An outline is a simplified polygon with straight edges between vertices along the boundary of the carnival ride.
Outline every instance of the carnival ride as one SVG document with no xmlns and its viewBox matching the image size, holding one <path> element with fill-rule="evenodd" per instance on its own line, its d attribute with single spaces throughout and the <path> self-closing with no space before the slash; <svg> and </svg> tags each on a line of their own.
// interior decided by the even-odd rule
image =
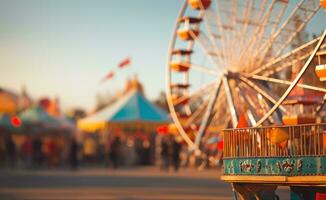
<svg viewBox="0 0 326 200">
<path fill-rule="evenodd" d="M 290 185 L 292 199 L 314 198 L 317 192 L 323 191 L 318 186 L 325 186 L 326 164 L 326 126 L 325 121 L 326 81 L 326 31 L 307 42 L 305 29 L 314 19 L 315 14 L 322 11 L 321 6 L 325 8 L 325 1 L 311 0 L 290 1 L 286 0 L 253 0 L 249 1 L 225 0 L 186 0 L 183 5 L 177 19 L 168 53 L 167 82 L 167 99 L 172 117 L 179 132 L 191 150 L 198 152 L 214 130 L 221 130 L 227 128 L 239 128 L 239 119 L 243 117 L 248 120 L 245 126 L 254 128 L 227 129 L 223 131 L 224 139 L 224 171 L 223 180 L 230 182 L 243 199 L 274 199 L 277 185 Z M 326 20 L 317 22 L 323 30 L 326 26 Z M 310 191 L 305 190 L 302 186 L 312 186 Z"/>
</svg>

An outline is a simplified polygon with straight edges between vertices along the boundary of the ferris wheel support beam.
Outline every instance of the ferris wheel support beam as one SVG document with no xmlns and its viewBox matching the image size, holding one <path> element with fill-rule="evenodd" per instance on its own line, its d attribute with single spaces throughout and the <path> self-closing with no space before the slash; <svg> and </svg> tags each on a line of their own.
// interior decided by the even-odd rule
<svg viewBox="0 0 326 200">
<path fill-rule="evenodd" d="M 229 108 L 231 114 L 232 124 L 234 128 L 237 126 L 238 122 L 238 118 L 234 103 L 231 91 L 228 80 L 228 79 L 225 74 L 222 79 L 223 81 L 224 88 L 226 95 Z"/>
<path fill-rule="evenodd" d="M 278 107 L 282 105 L 281 104 L 290 93 L 299 81 L 302 76 L 309 66 L 316 54 L 319 49 L 324 41 L 326 36 L 326 29 L 325 29 L 322 36 L 321 37 L 313 52 L 308 59 L 303 67 L 300 71 L 297 76 L 293 81 L 289 87 L 283 95 L 271 109 L 264 117 L 257 122 L 256 126 L 260 126 Z"/>
<path fill-rule="evenodd" d="M 325 93 L 323 100 L 323 102 L 317 107 L 316 111 L 317 115 L 322 109 L 326 102 L 326 95 Z"/>
<path fill-rule="evenodd" d="M 275 105 L 277 102 L 276 100 L 265 91 L 251 81 L 245 77 L 241 75 L 239 76 L 240 80 L 241 80 L 250 87 L 260 94 L 265 98 L 271 102 Z M 287 112 L 285 108 L 284 107 L 280 105 L 279 107 L 282 111 L 286 113 Z"/>
<path fill-rule="evenodd" d="M 278 124 L 282 123 L 282 117 L 276 112 L 272 113 L 268 118 L 269 122 L 273 124 Z M 265 106 L 264 105 L 265 110 L 265 114 L 266 113 L 272 108 L 273 104 L 267 101 L 265 100 L 267 99 L 262 99 L 262 101 Z"/>
<path fill-rule="evenodd" d="M 188 118 L 184 125 L 186 127 L 190 126 L 194 121 L 204 110 L 207 105 L 207 102 L 204 103 L 199 106 L 192 114 L 189 119 Z"/>
<path fill-rule="evenodd" d="M 246 101 L 250 108 L 253 115 L 253 119 L 255 119 L 255 123 L 252 123 L 253 127 L 257 122 L 256 118 L 259 119 L 258 115 L 262 115 L 261 113 L 259 114 L 259 112 L 267 112 L 271 107 L 268 102 L 268 100 L 258 93 L 259 94 L 258 99 L 259 101 L 256 105 L 253 101 L 251 95 L 247 95 L 247 93 L 244 93 L 243 97 L 244 96 Z M 275 121 L 280 122 L 280 119 L 278 115 L 274 115 L 270 118 L 270 121 Z M 251 88 L 251 87 L 244 83 L 238 83 L 239 87 L 244 89 L 246 87 Z M 250 119 L 250 116 L 247 117 Z"/>
<path fill-rule="evenodd" d="M 216 103 L 214 106 L 213 115 L 214 115 L 211 120 L 210 125 L 212 126 L 227 127 L 228 122 L 231 121 L 231 118 L 229 114 L 227 114 L 229 111 L 227 106 L 224 106 L 228 104 L 227 103 L 225 92 L 225 91 L 222 87 L 217 97 Z M 223 82 L 222 83 L 223 85 Z"/>
<path fill-rule="evenodd" d="M 242 103 L 246 104 L 246 101 L 248 106 L 246 113 L 251 124 L 253 127 L 256 123 L 256 120 L 252 111 L 253 110 L 254 110 L 250 103 L 248 101 L 245 94 L 244 93 L 240 88 L 241 87 L 236 87 L 236 91 L 240 94 L 239 97 L 242 102 Z M 238 84 L 238 81 L 237 82 Z"/>
<path fill-rule="evenodd" d="M 221 79 L 218 79 L 218 82 L 216 83 L 216 87 L 214 90 L 214 91 L 211 96 L 204 116 L 197 135 L 196 134 L 195 144 L 197 147 L 198 149 L 202 138 L 203 137 L 209 123 L 209 122 L 211 115 L 213 109 L 218 95 L 221 87 L 221 83 L 222 83 Z"/>
</svg>

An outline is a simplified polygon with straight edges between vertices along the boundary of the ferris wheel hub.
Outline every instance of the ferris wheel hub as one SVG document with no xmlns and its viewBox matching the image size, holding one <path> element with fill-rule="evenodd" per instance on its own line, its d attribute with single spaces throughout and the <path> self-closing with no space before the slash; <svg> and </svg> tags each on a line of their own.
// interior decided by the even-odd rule
<svg viewBox="0 0 326 200">
<path fill-rule="evenodd" d="M 228 70 L 224 73 L 224 77 L 225 76 L 230 79 L 235 79 L 239 78 L 239 72 L 231 71 L 232 70 Z"/>
</svg>

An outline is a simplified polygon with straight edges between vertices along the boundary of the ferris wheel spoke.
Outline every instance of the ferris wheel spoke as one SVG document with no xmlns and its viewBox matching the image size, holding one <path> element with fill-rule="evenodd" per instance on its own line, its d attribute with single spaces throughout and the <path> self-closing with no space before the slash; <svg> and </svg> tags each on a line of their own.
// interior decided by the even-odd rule
<svg viewBox="0 0 326 200">
<path fill-rule="evenodd" d="M 218 113 L 215 112 L 212 120 L 210 124 L 210 126 L 215 127 L 228 127 L 228 125 L 231 120 L 230 116 L 225 114 L 225 113 L 220 112 Z"/>
<path fill-rule="evenodd" d="M 204 94 L 209 93 L 213 86 L 214 86 L 214 82 L 210 82 L 198 88 L 190 93 L 186 95 L 183 95 L 174 100 L 173 103 L 175 105 L 177 105 L 187 100 L 193 100 L 197 98 L 200 98 L 204 96 Z"/>
<path fill-rule="evenodd" d="M 253 111 L 256 115 L 256 119 L 258 119 L 255 124 L 256 127 L 256 125 L 258 120 L 266 114 L 264 113 L 267 113 L 273 104 L 268 100 L 258 93 L 258 95 L 256 95 L 256 101 L 253 105 L 254 110 Z M 277 113 L 274 113 L 268 118 L 271 123 L 280 123 L 281 121 Z M 252 96 L 250 95 L 246 95 L 248 102 L 253 102 Z M 242 85 L 247 87 L 250 88 L 247 84 L 246 86 L 244 83 L 240 85 Z M 255 90 L 252 91 L 256 92 Z"/>
<path fill-rule="evenodd" d="M 211 44 L 214 48 L 212 49 L 216 52 L 221 52 L 222 55 L 225 55 L 224 49 L 226 48 L 222 45 L 225 45 L 221 42 L 223 41 L 222 39 L 224 36 L 223 30 L 220 29 L 220 26 L 217 25 L 215 21 L 217 16 L 214 13 L 211 8 L 204 11 L 204 17 L 203 15 L 204 21 L 204 23 L 208 33 L 209 39 Z M 219 58 L 221 67 L 225 68 L 226 67 L 223 62 L 221 58 Z"/>
<path fill-rule="evenodd" d="M 212 69 L 202 66 L 191 64 L 191 67 L 190 68 L 197 71 L 206 73 L 207 74 L 215 76 L 219 76 L 221 72 L 220 72 L 216 69 Z"/>
<path fill-rule="evenodd" d="M 284 43 L 284 38 L 280 39 L 281 43 L 276 43 L 281 45 L 277 48 L 278 50 L 275 55 L 276 57 L 280 55 L 281 55 L 284 50 L 293 40 L 298 33 L 303 29 L 313 16 L 317 13 L 320 8 L 319 3 L 319 1 L 311 0 L 307 1 L 306 0 L 298 11 L 296 16 L 295 14 L 294 16 L 289 24 L 291 23 L 295 26 L 294 27 L 295 32 L 289 37 L 286 38 L 288 38 Z M 288 26 L 286 27 L 284 27 L 284 29 L 288 28 Z M 297 24 L 301 22 L 301 24 L 299 25 Z"/>
<path fill-rule="evenodd" d="M 273 0 L 268 6 L 264 15 L 260 15 L 262 20 L 257 24 L 257 27 L 249 41 L 247 47 L 242 49 L 242 51 L 240 54 L 240 60 L 244 60 L 245 58 L 250 57 L 247 55 L 256 55 L 257 51 L 264 42 L 268 37 L 267 35 L 269 35 L 273 33 L 277 27 L 285 11 L 287 6 L 287 2 L 275 0 Z M 251 66 L 251 62 L 253 62 L 254 61 L 250 60 L 248 66 Z M 253 60 L 256 58 L 252 56 Z"/>
<path fill-rule="evenodd" d="M 266 99 L 262 98 L 261 98 L 259 102 L 260 102 L 261 105 L 264 112 L 264 115 L 263 116 L 271 109 L 274 104 L 269 103 Z M 277 124 L 282 123 L 282 120 L 276 112 L 273 113 L 269 116 L 267 118 L 271 124 Z"/>
<path fill-rule="evenodd" d="M 268 42 L 269 38 L 275 33 L 281 22 L 287 8 L 288 2 L 286 1 L 282 1 L 276 0 L 275 2 L 270 9 L 271 12 L 267 14 L 269 14 L 266 18 L 266 23 L 261 34 L 258 38 L 260 39 L 258 41 L 257 39 L 255 46 L 251 49 L 253 49 L 253 55 L 255 55 L 259 54 L 259 51 L 258 50 L 262 48 L 265 43 Z"/>
<path fill-rule="evenodd" d="M 225 55 L 224 55 L 227 60 L 229 61 L 228 64 L 229 66 L 234 56 L 232 49 L 231 43 L 232 43 L 234 39 L 232 36 L 236 32 L 237 32 L 235 24 L 235 16 L 232 15 L 232 10 L 234 2 L 235 1 L 225 0 L 219 0 L 220 4 L 218 5 L 221 5 L 217 7 L 217 15 L 219 18 L 218 20 L 220 29 L 222 29 L 224 34 L 223 35 L 223 43 Z"/>
<path fill-rule="evenodd" d="M 253 103 L 251 99 L 248 98 L 248 96 L 241 86 L 241 84 L 237 80 L 238 86 L 237 85 L 236 90 L 239 94 L 239 97 L 241 101 L 246 107 L 247 111 L 246 112 L 248 118 L 252 126 L 254 126 L 256 124 L 258 116 L 256 112 L 257 112 L 257 106 Z"/>
<path fill-rule="evenodd" d="M 258 80 L 263 81 L 275 83 L 287 85 L 291 85 L 292 82 L 290 81 L 279 79 L 262 76 L 256 75 L 243 75 L 250 79 Z M 325 92 L 326 94 L 326 88 L 323 88 L 309 85 L 305 84 L 298 83 L 297 86 L 304 89 L 307 89 L 320 92 Z"/>
<path fill-rule="evenodd" d="M 266 91 L 261 88 L 261 86 L 259 86 L 251 81 L 245 77 L 241 75 L 239 76 L 241 77 L 239 77 L 241 81 L 242 81 L 253 89 L 258 93 L 262 95 L 265 98 L 275 105 L 277 102 L 274 97 L 270 96 Z M 286 113 L 287 112 L 285 108 L 281 105 L 279 106 L 280 110 L 281 110 Z"/>
<path fill-rule="evenodd" d="M 240 31 L 238 29 L 239 18 L 238 17 L 238 10 L 239 2 L 236 0 L 232 0 L 231 3 L 231 14 L 230 19 L 233 21 L 230 23 L 233 28 L 233 30 L 231 34 L 230 38 L 233 38 L 229 47 L 232 53 L 231 55 L 231 59 L 234 60 L 236 58 L 234 58 L 238 51 L 236 43 L 241 37 Z"/>
<path fill-rule="evenodd" d="M 303 51 L 302 54 L 298 53 L 297 55 L 294 55 L 286 59 L 282 60 L 278 63 L 272 66 L 271 66 L 269 70 L 265 70 L 262 74 L 264 76 L 270 76 L 283 70 L 286 68 L 294 67 L 295 66 L 302 63 L 304 61 L 310 56 L 313 51 L 312 47 L 311 49 L 307 49 L 307 51 Z M 326 44 L 323 44 L 321 48 L 325 48 L 326 46 Z M 292 57 L 294 58 L 291 58 Z"/>
<path fill-rule="evenodd" d="M 241 50 L 245 48 L 246 47 L 247 39 L 248 30 L 249 22 L 250 15 L 252 11 L 254 8 L 254 1 L 245 1 L 246 5 L 244 10 L 242 14 L 243 14 L 241 18 L 242 19 L 239 24 L 240 24 L 240 38 L 239 38 L 240 40 L 238 44 L 238 48 Z"/>
<path fill-rule="evenodd" d="M 250 73 L 251 74 L 258 74 L 263 72 L 265 76 L 268 73 L 275 72 L 273 71 L 277 72 L 287 67 L 293 66 L 292 65 L 292 63 L 296 61 L 300 61 L 305 59 L 309 57 L 313 51 L 316 45 L 320 38 L 320 37 L 317 38 L 303 45 L 284 55 L 279 57 L 277 57 L 269 62 Z M 325 48 L 326 44 L 323 44 L 321 48 Z"/>
<path fill-rule="evenodd" d="M 250 91 L 256 92 L 255 90 L 251 90 L 253 89 L 244 83 L 239 81 L 238 80 L 238 84 L 241 90 L 239 91 L 244 91 L 242 96 L 243 96 L 248 104 L 252 109 L 253 113 L 255 113 L 256 114 L 255 119 L 259 119 L 257 118 L 262 114 L 258 112 L 260 112 L 262 108 L 258 106 L 260 105 L 254 101 L 253 98 L 253 97 L 257 95 L 252 95 Z"/>
<path fill-rule="evenodd" d="M 311 63 L 317 52 L 320 48 L 325 39 L 326 35 L 326 29 L 325 29 L 313 52 L 308 59 L 305 64 L 300 71 L 297 76 L 293 81 L 289 87 L 283 95 L 277 102 L 268 112 L 264 117 L 257 122 L 257 126 L 261 125 L 278 107 L 279 106 L 281 106 L 281 104 L 290 93 L 299 81 L 302 76 L 307 69 L 308 67 Z"/>
<path fill-rule="evenodd" d="M 259 52 L 262 52 L 260 59 L 257 64 L 260 65 L 266 59 L 266 55 L 272 50 L 272 47 L 278 51 L 272 55 L 278 57 L 283 51 L 291 42 L 295 37 L 304 27 L 318 10 L 319 10 L 319 6 L 318 2 L 314 0 L 308 1 L 301 0 L 300 2 L 293 11 L 290 15 L 285 21 L 280 28 L 269 40 L 262 48 Z"/>
<path fill-rule="evenodd" d="M 204 32 L 203 32 L 198 36 L 193 35 L 193 36 L 198 43 L 201 48 L 205 53 L 206 55 L 210 60 L 216 67 L 219 72 L 221 70 L 217 67 L 221 66 L 221 62 L 222 63 L 220 55 L 221 55 L 218 50 L 218 49 L 213 42 L 209 39 L 208 38 Z"/>
<path fill-rule="evenodd" d="M 221 55 L 220 50 L 221 48 L 218 47 L 216 41 L 216 40 L 219 36 L 219 34 L 214 32 L 209 24 L 208 20 L 207 19 L 210 11 L 204 10 L 206 9 L 201 9 L 201 12 L 200 17 L 207 20 L 204 20 L 204 23 L 207 30 L 208 36 L 206 36 L 205 32 L 201 32 L 199 35 L 199 38 L 197 35 L 196 38 L 198 40 L 202 49 L 204 50 L 206 54 L 212 61 L 216 66 L 216 68 L 221 67 L 223 63 L 222 62 L 221 57 L 216 55 Z"/>
<path fill-rule="evenodd" d="M 234 128 L 237 126 L 238 122 L 238 117 L 236 109 L 234 103 L 231 91 L 229 84 L 228 78 L 225 75 L 223 78 L 223 83 L 224 89 L 226 96 L 227 101 L 229 110 L 231 114 L 232 124 Z"/>
<path fill-rule="evenodd" d="M 229 29 L 233 28 L 226 24 L 224 24 L 222 18 L 221 13 L 223 13 L 223 11 L 218 7 L 218 3 L 216 0 L 216 13 L 211 9 L 206 10 L 205 13 L 204 17 L 206 22 L 206 26 L 209 26 L 209 29 L 211 32 L 212 37 L 215 38 L 214 42 L 219 42 L 217 43 L 221 45 L 217 45 L 218 48 L 222 53 L 224 59 L 228 56 L 229 56 L 228 52 L 229 48 L 227 45 L 227 41 L 228 39 L 227 35 L 227 30 L 231 30 Z M 228 67 L 225 62 L 222 62 L 224 68 Z"/>
<path fill-rule="evenodd" d="M 202 122 L 198 131 L 198 134 L 196 135 L 195 144 L 198 148 L 200 144 L 200 142 L 203 136 L 205 131 L 206 131 L 207 125 L 209 124 L 209 120 L 211 116 L 211 113 L 215 104 L 217 98 L 221 87 L 221 79 L 219 79 L 215 86 L 214 91 L 211 95 L 209 101 L 208 105 L 207 106 L 206 111 L 203 117 Z"/>
<path fill-rule="evenodd" d="M 192 124 L 193 124 L 196 119 L 204 112 L 206 105 L 207 107 L 208 102 L 205 102 L 199 106 L 192 114 L 186 122 L 184 123 L 184 127 L 188 127 Z"/>
<path fill-rule="evenodd" d="M 209 68 L 205 66 L 201 66 L 196 64 L 191 63 L 188 61 L 171 61 L 170 64 L 170 69 L 174 71 L 175 72 L 187 74 L 191 68 L 191 70 L 193 70 L 197 71 L 210 75 L 217 76 L 221 74 L 221 73 L 218 69 L 214 68 Z"/>
</svg>

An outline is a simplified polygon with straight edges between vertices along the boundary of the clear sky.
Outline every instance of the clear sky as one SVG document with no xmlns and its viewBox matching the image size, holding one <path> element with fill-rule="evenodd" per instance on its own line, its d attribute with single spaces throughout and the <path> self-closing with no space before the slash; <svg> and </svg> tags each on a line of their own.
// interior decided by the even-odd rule
<svg viewBox="0 0 326 200">
<path fill-rule="evenodd" d="M 81 106 L 89 109 L 95 105 L 95 93 L 108 90 L 112 92 L 122 87 L 127 76 L 132 76 L 136 71 L 140 80 L 144 83 L 147 96 L 152 99 L 156 97 L 160 90 L 164 90 L 165 79 L 164 79 L 166 55 L 171 33 L 180 6 L 182 2 L 173 0 L 81 0 L 0 0 L 0 86 L 18 91 L 24 83 L 32 97 L 53 96 L 58 95 L 64 108 L 72 106 Z M 132 62 L 131 67 L 118 71 L 114 79 L 103 84 L 99 84 L 100 79 L 109 71 L 116 68 L 117 64 L 127 56 L 131 56 Z"/>
<path fill-rule="evenodd" d="M 157 98 L 159 92 L 165 89 L 165 74 L 167 50 L 173 26 L 183 0 L 0 0 L 0 86 L 17 91 L 25 84 L 31 96 L 36 99 L 45 96 L 59 96 L 64 108 L 78 106 L 90 109 L 95 105 L 95 93 L 108 91 L 112 93 L 123 86 L 125 78 L 137 72 L 139 79 L 144 83 L 147 96 L 151 99 Z M 100 79 L 109 71 L 117 68 L 117 63 L 128 56 L 132 57 L 132 63 L 129 68 L 118 70 L 114 79 L 103 84 L 99 83 Z"/>
</svg>

